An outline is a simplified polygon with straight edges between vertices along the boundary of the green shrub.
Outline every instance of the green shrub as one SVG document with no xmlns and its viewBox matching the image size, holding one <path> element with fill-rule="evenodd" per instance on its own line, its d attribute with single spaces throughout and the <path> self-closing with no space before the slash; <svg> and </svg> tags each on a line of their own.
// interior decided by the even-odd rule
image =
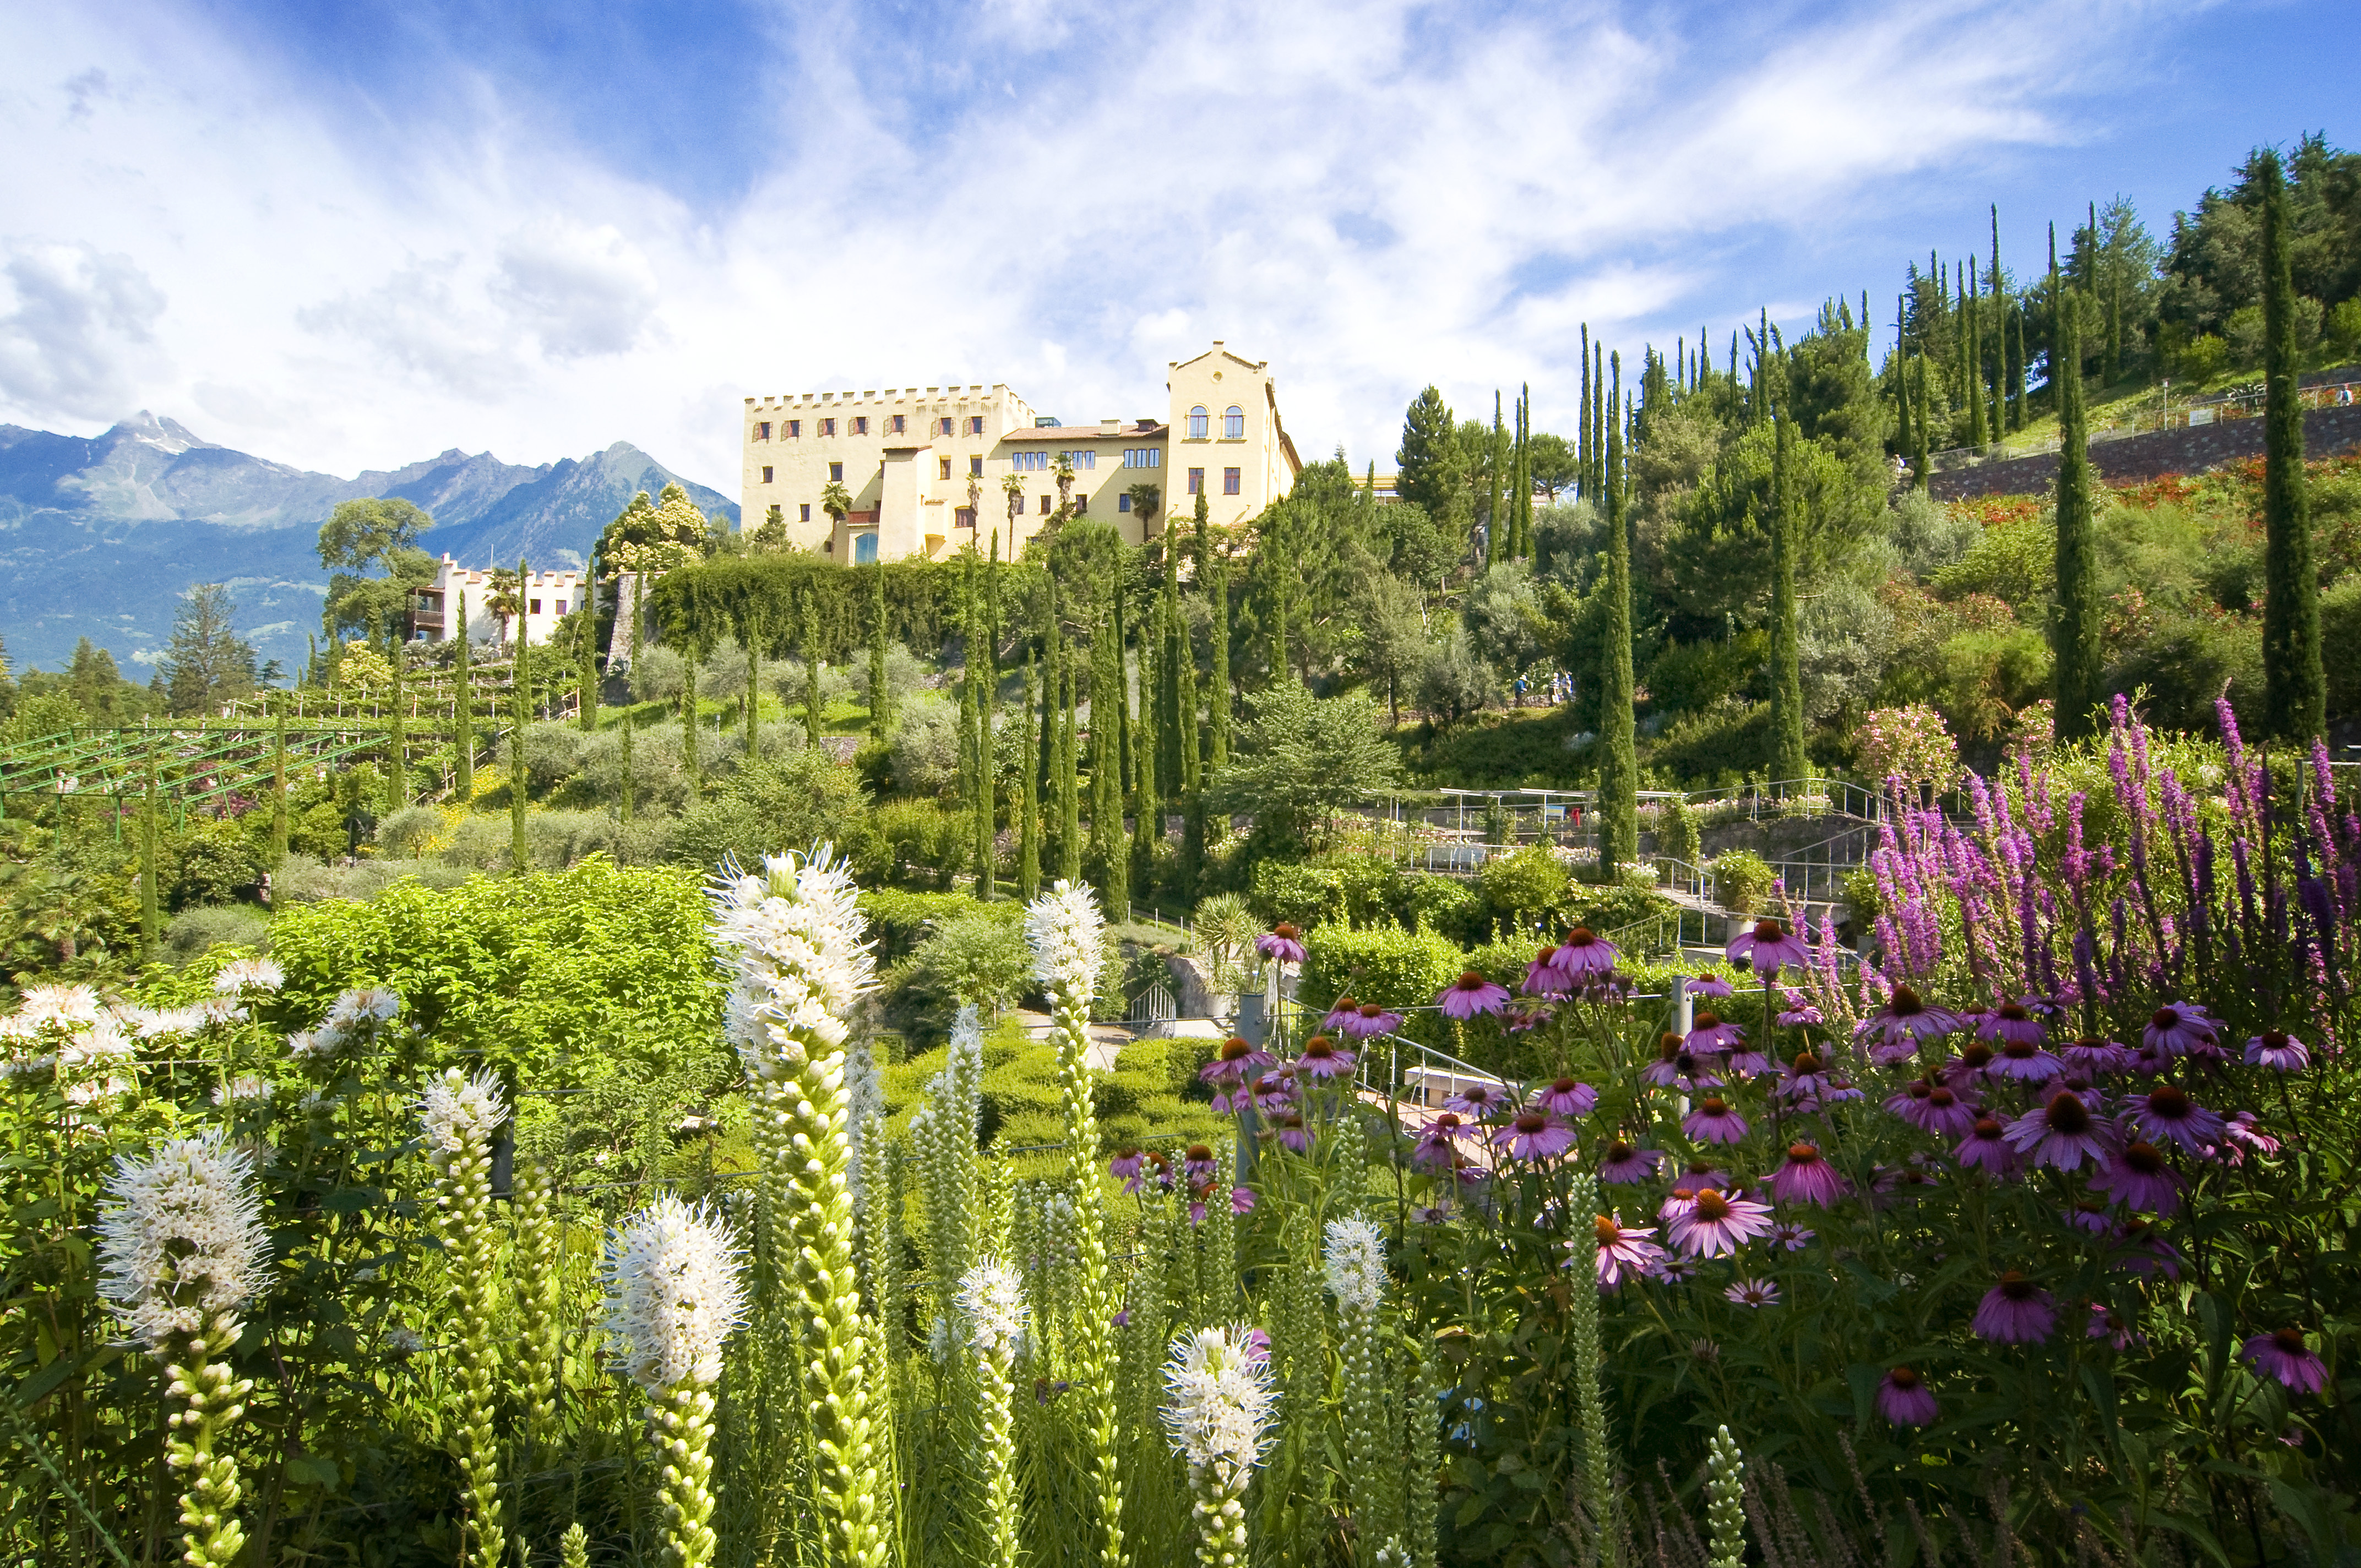
<svg viewBox="0 0 2361 1568">
<path fill-rule="evenodd" d="M 1546 846 L 1532 845 L 1487 860 L 1477 880 L 1488 908 L 1506 930 L 1521 930 L 1545 921 L 1565 898 L 1570 880 L 1565 864 Z"/>
<path fill-rule="evenodd" d="M 2361 656 L 2355 652 L 2361 649 L 2361 576 L 2352 576 L 2320 595 L 2320 618 L 2323 648 L 2332 651 L 2325 662 L 2327 680 L 2326 708 L 2331 717 L 2361 718 Z M 2346 302 L 2360 306 L 2361 302 Z"/>
<path fill-rule="evenodd" d="M 163 937 L 163 955 L 175 965 L 183 968 L 215 947 L 222 947 L 257 952 L 269 949 L 269 925 L 266 916 L 250 906 L 225 905 L 192 908 L 171 919 Z"/>
<path fill-rule="evenodd" d="M 1393 926 L 1357 930 L 1332 924 L 1312 928 L 1306 937 L 1307 957 L 1299 988 L 1299 1000 L 1317 1013 L 1325 1013 L 1338 996 L 1346 993 L 1398 1010 L 1431 1007 L 1436 993 L 1465 969 L 1465 956 L 1458 947 L 1433 931 L 1411 932 Z M 1431 1045 L 1444 1040 L 1437 1013 L 1408 1013 L 1403 1033 Z"/>
<path fill-rule="evenodd" d="M 686 865 L 709 870 L 730 856 L 751 867 L 765 855 L 786 850 L 804 851 L 826 842 L 857 863 L 874 857 L 873 836 L 866 819 L 866 798 L 856 774 L 818 751 L 802 751 L 777 761 L 766 759 L 730 773 L 715 796 L 692 806 L 674 825 L 670 847 L 672 857 Z"/>
<path fill-rule="evenodd" d="M 961 1003 L 972 1003 L 989 1014 L 1009 1007 L 1033 986 L 1031 958 L 1021 924 L 1022 907 L 1011 901 L 982 905 L 969 901 L 961 913 L 935 926 L 912 953 L 900 987 L 910 999 L 928 1009 L 939 1028 L 946 1029 Z"/>
<path fill-rule="evenodd" d="M 859 894 L 860 906 L 870 923 L 881 963 L 906 959 L 935 924 L 958 917 L 979 907 L 975 900 L 966 894 L 916 892 L 898 889 L 864 887 Z"/>
<path fill-rule="evenodd" d="M 1658 855 L 1695 865 L 1701 852 L 1701 836 L 1696 816 L 1684 799 L 1676 795 L 1664 804 L 1658 821 L 1656 846 Z"/>
<path fill-rule="evenodd" d="M 443 813 L 432 806 L 413 806 L 396 812 L 380 821 L 377 832 L 377 841 L 379 850 L 389 857 L 409 859 L 421 855 L 429 842 L 444 832 Z"/>
<path fill-rule="evenodd" d="M 186 835 L 169 844 L 158 868 L 160 889 L 169 908 L 175 910 L 229 904 L 243 891 L 257 886 L 263 872 L 262 859 L 247 828 L 238 821 L 226 818 L 194 822 Z"/>
<path fill-rule="evenodd" d="M 1395 913 L 1406 928 L 1430 928 L 1462 945 L 1480 938 L 1485 923 L 1486 902 L 1475 884 L 1466 880 L 1438 873 L 1405 872 L 1400 876 Z"/>
<path fill-rule="evenodd" d="M 1709 863 L 1719 901 L 1733 914 L 1751 914 L 1760 912 L 1778 878 L 1763 857 L 1750 850 L 1736 850 L 1717 857 Z"/>
</svg>

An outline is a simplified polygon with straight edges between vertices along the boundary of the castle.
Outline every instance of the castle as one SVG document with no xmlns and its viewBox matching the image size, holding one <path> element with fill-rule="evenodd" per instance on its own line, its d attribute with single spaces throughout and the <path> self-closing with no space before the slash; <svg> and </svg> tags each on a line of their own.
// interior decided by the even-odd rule
<svg viewBox="0 0 2361 1568">
<path fill-rule="evenodd" d="M 1302 463 L 1281 422 L 1268 362 L 1248 361 L 1216 340 L 1203 355 L 1168 364 L 1168 409 L 1162 416 L 1070 425 L 1036 411 L 1005 383 L 745 398 L 742 426 L 741 527 L 779 521 L 792 543 L 844 563 L 941 556 L 971 543 L 1013 559 L 1058 510 L 1060 457 L 1071 467 L 1073 513 L 1115 524 L 1129 544 L 1158 537 L 1168 520 L 1191 518 L 1201 492 L 1216 526 L 1245 521 L 1290 491 Z M 842 485 L 851 508 L 839 521 L 823 503 L 829 484 Z M 1143 484 L 1158 488 L 1158 506 L 1146 516 L 1134 505 L 1133 489 Z"/>
</svg>

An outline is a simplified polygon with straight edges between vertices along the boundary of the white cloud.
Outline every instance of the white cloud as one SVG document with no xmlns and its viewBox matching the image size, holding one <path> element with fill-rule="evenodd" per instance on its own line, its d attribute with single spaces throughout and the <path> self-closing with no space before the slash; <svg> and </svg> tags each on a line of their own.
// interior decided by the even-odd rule
<svg viewBox="0 0 2361 1568">
<path fill-rule="evenodd" d="M 901 61 L 848 55 L 850 12 L 798 7 L 743 40 L 775 119 L 750 133 L 772 153 L 742 197 L 717 212 L 609 171 L 483 79 L 454 95 L 465 118 L 405 132 L 396 157 L 227 44 L 194 14 L 72 10 L 0 16 L 16 79 L 60 85 L 0 93 L 0 196 L 18 234 L 0 345 L 0 411 L 29 421 L 104 422 L 135 407 L 207 413 L 207 437 L 310 468 L 390 467 L 455 444 L 538 463 L 628 440 L 708 483 L 735 473 L 739 400 L 746 393 L 1008 380 L 1039 408 L 1076 420 L 1160 410 L 1164 365 L 1215 338 L 1271 365 L 1301 448 L 1389 459 L 1403 402 L 1429 379 L 1463 404 L 1531 378 L 1544 425 L 1570 426 L 1580 324 L 1625 345 L 1730 320 L 1784 285 L 1741 274 L 1736 257 L 1768 239 L 1853 228 L 1904 180 L 1981 173 L 2000 152 L 2073 137 L 2071 60 L 2149 24 L 2135 9 L 1883 5 L 1748 16 L 1753 35 L 1725 37 L 1719 7 L 1642 32 L 1602 6 L 1481 21 L 1389 0 L 1213 3 L 1150 13 L 998 0 Z"/>
</svg>

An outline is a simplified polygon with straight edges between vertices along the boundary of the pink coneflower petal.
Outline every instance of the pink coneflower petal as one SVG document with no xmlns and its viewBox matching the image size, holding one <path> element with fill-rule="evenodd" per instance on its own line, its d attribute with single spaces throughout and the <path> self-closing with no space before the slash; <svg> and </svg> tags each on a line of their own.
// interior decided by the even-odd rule
<svg viewBox="0 0 2361 1568">
<path fill-rule="evenodd" d="M 1652 1239 L 1653 1227 L 1624 1227 L 1619 1214 L 1596 1216 L 1597 1275 L 1601 1291 L 1616 1291 L 1628 1279 L 1648 1277 L 1664 1263 L 1665 1253 Z"/>
<path fill-rule="evenodd" d="M 1347 994 L 1338 996 L 1323 1020 L 1320 1027 L 1323 1031 L 1342 1031 L 1347 1020 L 1358 1016 L 1360 1005 L 1358 1000 Z"/>
<path fill-rule="evenodd" d="M 1237 1084 L 1255 1073 L 1275 1065 L 1275 1058 L 1241 1037 L 1233 1036 L 1224 1041 L 1212 1060 L 1200 1069 L 1201 1080 L 1213 1083 Z"/>
<path fill-rule="evenodd" d="M 2152 1051 L 2170 1057 L 2219 1055 L 2219 1027 L 2201 1005 L 2177 1001 L 2155 1011 L 2143 1032 L 2143 1046 Z"/>
<path fill-rule="evenodd" d="M 2007 1141 L 2019 1154 L 2029 1156 L 2033 1164 L 2070 1171 L 2103 1159 L 2117 1144 L 2113 1128 L 2094 1116 L 2083 1101 L 2072 1092 L 2060 1091 L 2008 1125 Z"/>
<path fill-rule="evenodd" d="M 1638 1183 L 1652 1178 L 1663 1157 L 1658 1151 L 1638 1147 L 1624 1142 L 1617 1141 L 1609 1144 L 1598 1170 L 1598 1178 L 1602 1183 L 1620 1184 Z"/>
<path fill-rule="evenodd" d="M 2224 1118 L 2195 1102 L 2185 1091 L 2173 1084 L 2160 1084 L 2144 1095 L 2134 1095 L 2126 1106 L 2126 1118 L 2157 1139 L 2167 1140 L 2197 1153 L 2221 1141 L 2224 1127 Z"/>
<path fill-rule="evenodd" d="M 1264 956 L 1276 959 L 1284 963 L 1300 965 L 1305 961 L 1308 953 L 1301 941 L 1301 932 L 1290 924 L 1280 923 L 1269 932 L 1257 938 L 1257 948 Z"/>
<path fill-rule="evenodd" d="M 1554 962 L 1557 949 L 1554 947 L 1544 947 L 1538 951 L 1534 959 L 1529 965 L 1520 991 L 1525 995 L 1554 997 L 1564 995 L 1567 988 Z"/>
<path fill-rule="evenodd" d="M 1790 1145 L 1783 1163 L 1766 1183 L 1775 1200 L 1784 1202 L 1799 1202 L 1823 1208 L 1832 1207 L 1849 1190 L 1849 1184 L 1824 1158 L 1817 1146 L 1803 1141 Z"/>
<path fill-rule="evenodd" d="M 2039 1046 L 2044 1039 L 2044 1025 L 2029 1008 L 2020 1003 L 2008 1003 L 1996 1007 L 1984 1014 L 1977 1028 L 1977 1037 L 1997 1044 L 2013 1042 Z"/>
<path fill-rule="evenodd" d="M 2096 1036 L 2083 1036 L 2061 1047 L 2058 1054 L 2069 1069 L 2092 1078 L 2123 1070 L 2130 1060 L 2131 1053 L 2119 1044 Z"/>
<path fill-rule="evenodd" d="M 1752 1309 L 1778 1304 L 1781 1290 L 1776 1283 L 1769 1280 L 1742 1278 L 1735 1281 L 1724 1290 L 1725 1299 L 1735 1304 Z"/>
<path fill-rule="evenodd" d="M 1598 1096 L 1594 1089 L 1571 1078 L 1560 1078 L 1535 1091 L 1533 1102 L 1536 1107 L 1553 1114 L 1569 1117 L 1586 1116 L 1594 1109 Z"/>
<path fill-rule="evenodd" d="M 1478 1120 L 1489 1119 L 1506 1111 L 1511 1102 L 1510 1093 L 1504 1084 L 1478 1080 L 1457 1087 L 1445 1102 L 1446 1108 L 1465 1117 Z"/>
<path fill-rule="evenodd" d="M 1893 1367 L 1880 1385 L 1876 1398 L 1879 1413 L 1891 1423 L 1897 1426 L 1922 1428 L 1932 1424 L 1938 1416 L 1938 1405 L 1935 1398 L 1911 1366 L 1905 1365 Z"/>
<path fill-rule="evenodd" d="M 1343 1024 L 1344 1032 L 1355 1040 L 1366 1039 L 1390 1033 L 1400 1028 L 1403 1021 L 1401 1014 L 1389 1010 L 1378 1003 L 1363 1003 Z"/>
<path fill-rule="evenodd" d="M 1683 1041 L 1685 1047 L 1693 1053 L 1709 1054 L 1726 1051 L 1742 1044 L 1746 1037 L 1744 1030 L 1736 1025 L 1726 1021 L 1710 1010 L 1697 1010 L 1693 1016 L 1692 1027 Z"/>
<path fill-rule="evenodd" d="M 1728 980 L 1719 976 L 1708 974 L 1686 979 L 1682 982 L 1688 995 L 1727 998 L 1734 995 L 1734 989 Z"/>
<path fill-rule="evenodd" d="M 1695 1193 L 1692 1201 L 1669 1224 L 1668 1239 L 1684 1254 L 1692 1257 L 1708 1257 L 1734 1253 L 1746 1242 L 1767 1233 L 1774 1223 L 1769 1206 L 1745 1197 L 1742 1192 L 1724 1193 L 1709 1189 Z"/>
<path fill-rule="evenodd" d="M 2306 1070 L 2311 1061 L 2308 1047 L 2280 1031 L 2265 1031 L 2248 1040 L 2245 1051 L 2245 1060 L 2251 1065 L 2260 1065 L 2285 1075 Z"/>
<path fill-rule="evenodd" d="M 1746 1136 L 1749 1125 L 1744 1117 L 1719 1096 L 1707 1096 L 1682 1121 L 1684 1135 L 1697 1142 L 1732 1145 Z"/>
<path fill-rule="evenodd" d="M 2004 1178 L 2014 1175 L 2018 1162 L 2017 1153 L 2007 1140 L 2006 1130 L 2002 1123 L 1993 1117 L 1981 1117 L 1973 1122 L 1966 1136 L 1957 1147 L 1955 1157 L 1962 1168 L 1982 1168 L 1995 1177 Z"/>
<path fill-rule="evenodd" d="M 1436 994 L 1435 1003 L 1444 1014 L 1456 1020 L 1465 1021 L 1478 1015 L 1499 1014 L 1510 1001 L 1509 992 L 1476 970 L 1466 970 L 1451 985 Z"/>
<path fill-rule="evenodd" d="M 1734 964 L 1744 959 L 1759 976 L 1770 974 L 1784 967 L 1803 970 L 1808 968 L 1809 955 L 1806 944 L 1778 920 L 1765 918 L 1728 943 L 1727 957 Z"/>
<path fill-rule="evenodd" d="M 2103 1302 L 2093 1301 L 2088 1304 L 2091 1315 L 2086 1331 L 2088 1338 L 2106 1340 L 2112 1348 L 2120 1351 L 2146 1343 L 2146 1336 L 2134 1330 L 2124 1315 L 2110 1309 Z"/>
<path fill-rule="evenodd" d="M 1357 1058 L 1353 1051 L 1341 1048 L 1325 1035 L 1314 1035 L 1305 1044 L 1302 1055 L 1293 1066 L 1300 1074 L 1319 1080 L 1350 1076 Z"/>
<path fill-rule="evenodd" d="M 1614 969 L 1617 954 L 1615 947 L 1585 927 L 1576 926 L 1555 950 L 1550 963 L 1570 990 L 1606 977 Z"/>
<path fill-rule="evenodd" d="M 1519 1113 L 1510 1124 L 1495 1134 L 1494 1138 L 1514 1159 L 1535 1160 L 1557 1157 L 1571 1149 L 1575 1141 L 1574 1130 L 1563 1121 L 1543 1111 L 1530 1110 Z"/>
<path fill-rule="evenodd" d="M 2255 1335 L 2246 1342 L 2240 1354 L 2258 1373 L 2277 1379 L 2298 1394 L 2315 1394 L 2325 1386 L 2327 1372 L 2323 1359 L 2308 1348 L 2301 1331 L 2291 1328 L 2283 1328 L 2273 1332 Z"/>
<path fill-rule="evenodd" d="M 2146 1141 L 2133 1141 L 2108 1160 L 2091 1184 L 2094 1190 L 2108 1192 L 2127 1207 L 2168 1218 L 2179 1211 L 2182 1181 L 2158 1147 Z"/>
<path fill-rule="evenodd" d="M 1980 1303 L 1971 1327 L 1978 1336 L 1999 1343 L 2041 1343 L 2048 1338 L 2054 1327 L 2056 1316 L 2054 1297 L 2018 1270 L 2005 1271 Z"/>
<path fill-rule="evenodd" d="M 2059 1076 L 2064 1070 L 2061 1061 L 2036 1042 L 2018 1039 L 2003 1041 L 1988 1071 L 1993 1078 L 2036 1083 L 2045 1082 Z"/>
<path fill-rule="evenodd" d="M 1465 1126 L 1457 1114 L 1446 1112 L 1434 1118 L 1421 1135 L 1411 1156 L 1412 1163 L 1422 1168 L 1446 1171 L 1458 1157 L 1456 1145 Z"/>
<path fill-rule="evenodd" d="M 1815 1238 L 1816 1233 L 1810 1229 L 1790 1223 L 1784 1223 L 1775 1226 L 1769 1236 L 1773 1244 L 1790 1252 L 1801 1251 Z"/>
</svg>

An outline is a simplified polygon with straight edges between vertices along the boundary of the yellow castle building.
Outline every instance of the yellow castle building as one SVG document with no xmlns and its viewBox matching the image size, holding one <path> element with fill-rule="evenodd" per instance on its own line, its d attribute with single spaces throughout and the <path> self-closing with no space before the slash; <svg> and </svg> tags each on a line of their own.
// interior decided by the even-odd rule
<svg viewBox="0 0 2361 1568">
<path fill-rule="evenodd" d="M 1036 411 L 1004 382 L 745 398 L 742 435 L 741 528 L 776 517 L 794 543 L 842 562 L 940 556 L 972 543 L 1012 560 L 1058 508 L 1060 459 L 1071 467 L 1074 513 L 1115 524 L 1134 545 L 1159 535 L 1167 520 L 1193 518 L 1196 495 L 1205 494 L 1212 522 L 1224 526 L 1246 521 L 1290 490 L 1302 463 L 1282 425 L 1268 363 L 1246 359 L 1215 339 L 1207 353 L 1168 364 L 1168 408 L 1162 416 L 1071 425 Z M 828 514 L 823 497 L 831 483 L 842 485 L 851 507 L 840 521 Z M 1144 483 L 1158 488 L 1159 506 L 1143 517 L 1130 492 Z"/>
</svg>

